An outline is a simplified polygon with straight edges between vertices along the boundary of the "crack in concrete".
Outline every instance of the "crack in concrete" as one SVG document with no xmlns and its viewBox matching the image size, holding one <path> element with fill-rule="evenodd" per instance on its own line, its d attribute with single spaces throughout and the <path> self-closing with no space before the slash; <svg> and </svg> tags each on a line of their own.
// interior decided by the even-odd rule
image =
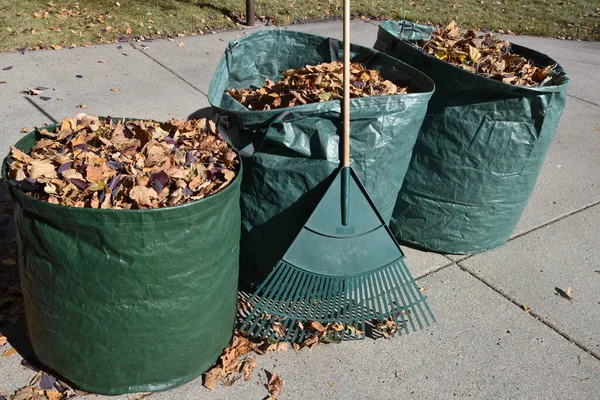
<svg viewBox="0 0 600 400">
<path fill-rule="evenodd" d="M 561 331 L 557 326 L 546 320 L 541 315 L 536 313 L 532 309 L 527 313 L 529 314 L 538 321 L 552 330 L 597 360 L 600 361 L 600 354 L 598 354 L 567 334 Z M 487 286 L 494 291 L 518 307 L 523 310 L 526 305 L 520 303 L 515 299 L 514 299 L 500 289 L 495 287 L 489 282 L 468 269 L 461 264 L 462 260 L 456 263 L 459 268 Z"/>
</svg>

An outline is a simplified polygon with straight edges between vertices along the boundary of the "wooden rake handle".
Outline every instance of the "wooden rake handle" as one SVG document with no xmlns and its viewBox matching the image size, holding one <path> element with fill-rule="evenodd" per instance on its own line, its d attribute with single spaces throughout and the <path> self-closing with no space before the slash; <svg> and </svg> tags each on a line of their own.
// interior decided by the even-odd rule
<svg viewBox="0 0 600 400">
<path fill-rule="evenodd" d="M 343 0 L 343 108 L 343 134 L 341 142 L 342 148 L 341 154 L 342 158 L 342 167 L 350 167 L 350 0 Z"/>
</svg>

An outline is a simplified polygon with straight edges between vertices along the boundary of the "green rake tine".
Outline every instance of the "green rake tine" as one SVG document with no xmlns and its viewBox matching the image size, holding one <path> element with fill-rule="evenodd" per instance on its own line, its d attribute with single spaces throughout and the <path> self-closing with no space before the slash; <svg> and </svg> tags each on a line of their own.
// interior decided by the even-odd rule
<svg viewBox="0 0 600 400">
<path fill-rule="evenodd" d="M 262 293 L 266 291 L 264 290 L 274 281 L 278 280 L 280 275 L 285 271 L 282 269 L 274 268 L 275 274 L 274 276 L 268 276 L 265 281 L 261 284 L 250 299 L 249 301 L 252 305 L 253 300 L 258 303 L 254 306 L 253 311 L 257 309 L 262 310 L 266 309 L 267 304 L 273 299 L 268 298 L 264 296 L 258 296 Z M 248 323 L 249 319 L 247 319 L 242 327 L 243 329 Z M 255 326 L 254 322 L 251 326 Z"/>
<path fill-rule="evenodd" d="M 371 300 L 375 310 L 374 315 L 375 319 L 380 319 L 383 315 L 383 309 L 380 297 L 378 293 L 376 292 L 377 284 L 373 273 L 368 275 L 368 282 L 370 283 L 369 287 L 371 292 Z"/>
<path fill-rule="evenodd" d="M 411 319 L 415 321 L 419 328 L 414 327 L 413 331 L 424 328 L 420 318 L 419 311 L 416 307 L 417 302 L 414 298 L 414 289 L 409 281 L 406 280 L 403 272 L 404 268 L 403 264 L 399 264 L 399 268 L 395 271 L 399 274 L 402 284 L 401 285 L 402 289 L 406 295 L 407 301 L 407 310 L 410 314 Z"/>
<path fill-rule="evenodd" d="M 282 293 L 278 303 L 273 307 L 273 313 L 278 316 L 281 315 L 286 308 L 286 300 L 289 295 L 291 290 L 294 290 L 298 287 L 295 285 L 283 286 L 286 290 Z M 290 271 L 286 277 L 286 282 L 294 282 L 296 278 L 300 271 L 294 268 L 290 270 Z M 273 328 L 271 332 L 268 339 L 273 340 L 279 335 Z"/>
<path fill-rule="evenodd" d="M 327 321 L 331 319 L 333 314 L 333 303 L 332 299 L 336 294 L 336 287 L 334 278 L 329 277 L 328 280 L 329 284 L 327 286 L 328 290 L 326 295 L 324 299 L 323 308 L 323 321 Z"/>
<path fill-rule="evenodd" d="M 268 289 L 274 285 L 272 284 L 277 284 L 275 296 L 271 297 L 267 304 L 273 304 L 273 308 L 277 302 L 277 301 L 281 296 L 282 291 L 285 289 L 285 286 L 280 284 L 282 278 L 286 278 L 289 273 L 289 269 L 284 267 L 285 268 L 278 268 L 282 271 L 277 280 L 272 280 L 269 285 Z M 272 329 L 269 323 L 272 322 L 267 318 L 258 326 L 257 335 L 264 331 L 265 326 L 269 326 L 268 331 Z M 273 314 L 267 312 L 267 309 L 263 309 L 264 312 L 269 314 L 273 317 Z M 279 266 L 286 263 L 283 262 L 279 262 L 278 265 Z M 262 336 L 268 335 L 268 333 L 264 333 Z"/>
<path fill-rule="evenodd" d="M 386 319 L 392 319 L 396 322 L 396 318 L 394 316 L 394 311 L 392 307 L 393 303 L 389 290 L 386 284 L 384 269 L 376 272 L 379 288 L 384 304 L 389 305 L 391 309 L 390 315 L 386 315 Z"/>
<path fill-rule="evenodd" d="M 422 305 L 426 298 L 422 293 L 419 288 L 416 282 L 412 276 L 408 271 L 405 266 L 402 271 L 407 281 L 410 282 L 416 302 L 416 305 L 419 309 L 421 315 L 424 320 L 426 326 L 430 326 L 430 323 L 426 313 L 424 311 Z"/>
<path fill-rule="evenodd" d="M 413 289 L 414 287 L 419 298 L 418 305 L 425 320 L 427 326 L 430 326 L 426 313 L 421 309 L 421 304 L 423 304 L 427 310 L 429 315 L 432 319 L 432 322 L 435 322 L 435 317 L 426 301 L 427 296 L 424 296 L 421 292 L 413 276 L 409 272 L 405 265 L 404 272 L 408 280 L 412 283 Z"/>
<path fill-rule="evenodd" d="M 290 301 L 287 306 L 286 309 L 282 311 L 282 313 L 294 316 L 290 318 L 284 324 L 284 329 L 286 333 L 284 340 L 288 341 L 290 337 L 290 334 L 293 329 L 297 329 L 296 324 L 297 319 L 295 318 L 294 309 L 295 311 L 300 304 Z M 295 287 L 295 290 L 292 297 L 297 294 L 301 294 L 302 290 L 306 290 L 305 283 L 308 274 L 300 274 L 300 278 L 298 283 Z"/>
<path fill-rule="evenodd" d="M 385 293 L 383 289 L 382 283 L 379 278 L 380 278 L 379 271 L 381 270 L 378 270 L 371 274 L 371 278 L 374 283 L 373 287 L 377 292 L 376 296 L 379 307 L 380 320 L 385 320 L 392 314 L 388 314 L 386 305 L 387 305 L 385 298 Z"/>
<path fill-rule="evenodd" d="M 347 311 L 349 306 L 351 306 L 354 301 L 354 297 L 355 279 L 354 277 L 349 280 L 348 287 L 348 294 L 346 297 L 347 300 L 344 305 L 343 308 L 344 311 L 341 317 L 341 321 L 340 321 L 343 325 L 345 330 L 347 329 L 348 323 L 348 313 Z"/>
<path fill-rule="evenodd" d="M 404 266 L 399 269 L 400 273 L 404 280 L 406 289 L 408 294 L 407 295 L 410 301 L 412 311 L 414 311 L 414 317 L 416 321 L 419 326 L 419 329 L 423 329 L 423 323 L 421 322 L 420 313 L 421 309 L 417 310 L 416 307 L 419 307 L 419 301 L 415 291 L 415 288 L 418 293 L 418 287 L 415 282 L 410 282 L 406 277 L 404 273 Z"/>
<path fill-rule="evenodd" d="M 304 288 L 301 296 L 302 300 L 298 313 L 298 320 L 305 320 L 305 312 L 310 306 L 310 288 L 316 283 L 314 282 L 318 280 L 318 276 L 311 274 L 307 274 L 308 278 L 308 282 Z M 300 341 L 304 339 L 304 330 L 300 330 L 298 326 L 294 338 L 295 341 L 296 337 L 297 335 Z"/>
<path fill-rule="evenodd" d="M 400 297 L 402 302 L 401 304 L 401 308 L 400 312 L 408 311 L 406 315 L 411 327 L 413 332 L 416 332 L 417 330 L 413 320 L 413 313 L 409 311 L 410 303 L 410 299 L 404 295 L 405 289 L 402 278 L 398 270 L 402 266 L 401 259 L 390 272 L 395 276 L 398 287 L 398 293 Z M 410 327 L 406 326 L 407 332 L 408 333 L 410 332 L 409 328 Z"/>
<path fill-rule="evenodd" d="M 402 322 L 402 329 L 407 330 L 408 328 L 403 314 L 404 308 L 399 300 L 397 287 L 400 283 L 393 279 L 391 274 L 389 270 L 385 268 L 385 272 L 388 277 L 388 285 L 394 297 L 393 301 L 396 306 L 396 310 L 397 314 L 396 319 L 400 318 Z M 399 334 L 402 335 L 402 333 Z"/>
</svg>

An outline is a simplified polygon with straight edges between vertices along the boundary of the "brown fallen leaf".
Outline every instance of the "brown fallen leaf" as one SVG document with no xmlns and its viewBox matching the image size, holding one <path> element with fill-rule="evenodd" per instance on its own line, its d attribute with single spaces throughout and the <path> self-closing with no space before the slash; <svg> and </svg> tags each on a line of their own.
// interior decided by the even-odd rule
<svg viewBox="0 0 600 400">
<path fill-rule="evenodd" d="M 249 381 L 252 373 L 254 370 L 256 366 L 256 357 L 248 357 L 244 362 L 242 369 L 243 374 L 244 376 L 244 380 Z"/>
<path fill-rule="evenodd" d="M 44 394 L 48 400 L 62 400 L 64 396 L 63 397 L 63 393 L 53 390 L 46 390 L 45 389 Z"/>
<path fill-rule="evenodd" d="M 5 80 L 0 80 L 0 84 L 6 84 L 9 83 Z"/>
<path fill-rule="evenodd" d="M 98 60 L 98 64 L 99 63 L 105 64 L 107 62 L 104 60 Z"/>
<path fill-rule="evenodd" d="M 306 324 L 306 329 L 310 329 L 318 331 L 320 333 L 326 332 L 327 331 L 327 327 L 323 326 L 320 322 L 316 321 L 311 321 Z"/>
<path fill-rule="evenodd" d="M 112 90 L 110 91 L 115 92 L 120 92 L 120 89 L 116 87 L 110 89 Z"/>
<path fill-rule="evenodd" d="M 522 307 L 525 312 L 529 313 L 531 310 L 531 308 L 525 305 L 522 306 Z"/>
<path fill-rule="evenodd" d="M 17 354 L 17 350 L 14 348 L 10 348 L 6 350 L 0 355 L 0 357 L 8 357 Z"/>
<path fill-rule="evenodd" d="M 25 93 L 26 93 L 33 96 L 39 95 L 41 92 L 40 90 L 28 87 L 27 86 Z"/>
<path fill-rule="evenodd" d="M 85 104 L 80 104 L 76 106 L 76 108 L 85 109 L 89 107 Z"/>
<path fill-rule="evenodd" d="M 28 133 L 29 131 L 30 130 L 26 127 L 24 127 L 21 129 L 21 133 Z"/>
<path fill-rule="evenodd" d="M 57 178 L 57 173 L 55 167 L 51 161 L 52 160 L 33 160 L 30 165 L 29 170 L 30 177 L 34 179 L 43 178 Z"/>
<path fill-rule="evenodd" d="M 281 379 L 281 378 L 277 372 L 273 372 L 271 378 L 268 383 L 267 388 L 270 394 L 274 396 L 279 396 L 283 387 L 284 387 L 285 383 L 285 381 Z"/>
<path fill-rule="evenodd" d="M 569 286 L 566 291 L 558 287 L 555 287 L 555 292 L 556 290 L 557 294 L 566 299 L 572 301 L 573 299 L 572 295 L 573 293 L 572 288 Z"/>
<path fill-rule="evenodd" d="M 204 374 L 203 385 L 205 387 L 212 391 L 213 390 L 215 389 L 220 378 L 220 377 L 224 375 L 224 371 L 220 368 L 218 367 L 214 367 L 206 373 Z"/>
<path fill-rule="evenodd" d="M 51 48 L 55 50 L 59 50 L 62 49 L 62 46 L 58 45 L 52 45 Z"/>
<path fill-rule="evenodd" d="M 7 339 L 6 336 L 4 336 L 0 334 L 0 346 L 2 346 L 6 344 L 7 343 Z"/>
<path fill-rule="evenodd" d="M 185 45 L 183 44 L 185 43 L 181 42 L 177 44 L 178 47 L 182 47 Z"/>
</svg>

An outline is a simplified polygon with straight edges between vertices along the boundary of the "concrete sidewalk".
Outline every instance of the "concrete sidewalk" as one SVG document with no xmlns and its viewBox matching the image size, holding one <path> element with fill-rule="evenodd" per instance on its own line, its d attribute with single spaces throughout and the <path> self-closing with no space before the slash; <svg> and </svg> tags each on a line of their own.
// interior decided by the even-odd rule
<svg viewBox="0 0 600 400">
<path fill-rule="evenodd" d="M 279 399 L 394 399 L 403 396 L 416 399 L 476 398 L 487 399 L 599 399 L 600 391 L 600 165 L 600 43 L 511 36 L 512 41 L 547 54 L 561 63 L 571 77 L 566 109 L 529 204 L 510 242 L 495 250 L 471 256 L 444 255 L 406 249 L 410 269 L 426 292 L 439 322 L 423 331 L 390 340 L 371 340 L 319 346 L 310 351 L 272 353 L 258 358 L 258 366 L 250 382 L 238 381 L 231 387 L 219 387 L 213 393 L 202 387 L 200 378 L 172 391 L 152 394 L 149 399 L 262 399 L 267 397 L 265 371 L 277 371 L 287 383 Z M 210 81 L 227 42 L 243 34 L 243 30 L 212 35 L 139 43 L 110 44 L 69 50 L 0 54 L 0 89 L 0 153 L 4 156 L 20 136 L 22 127 L 31 128 L 84 111 L 89 114 L 158 119 L 183 118 L 205 114 L 209 105 L 206 96 Z M 28 384 L 34 373 L 20 365 L 23 354 L 0 358 L 0 394 L 7 395 Z M 378 28 L 375 23 L 356 21 L 352 22 L 352 42 L 373 46 Z M 328 36 L 341 37 L 341 22 L 296 25 L 288 28 Z M 49 101 L 20 93 L 28 88 L 49 87 L 40 95 L 50 97 Z M 573 288 L 575 301 L 569 301 L 557 295 L 554 288 Z M 11 240 L 10 221 L 3 219 L 5 233 L 0 240 Z M 0 333 L 10 330 L 24 332 L 22 326 L 0 325 Z M 86 103 L 85 111 L 75 107 Z M 12 344 L 0 348 L 1 353 Z M 528 314 L 523 306 L 532 308 Z"/>
</svg>

